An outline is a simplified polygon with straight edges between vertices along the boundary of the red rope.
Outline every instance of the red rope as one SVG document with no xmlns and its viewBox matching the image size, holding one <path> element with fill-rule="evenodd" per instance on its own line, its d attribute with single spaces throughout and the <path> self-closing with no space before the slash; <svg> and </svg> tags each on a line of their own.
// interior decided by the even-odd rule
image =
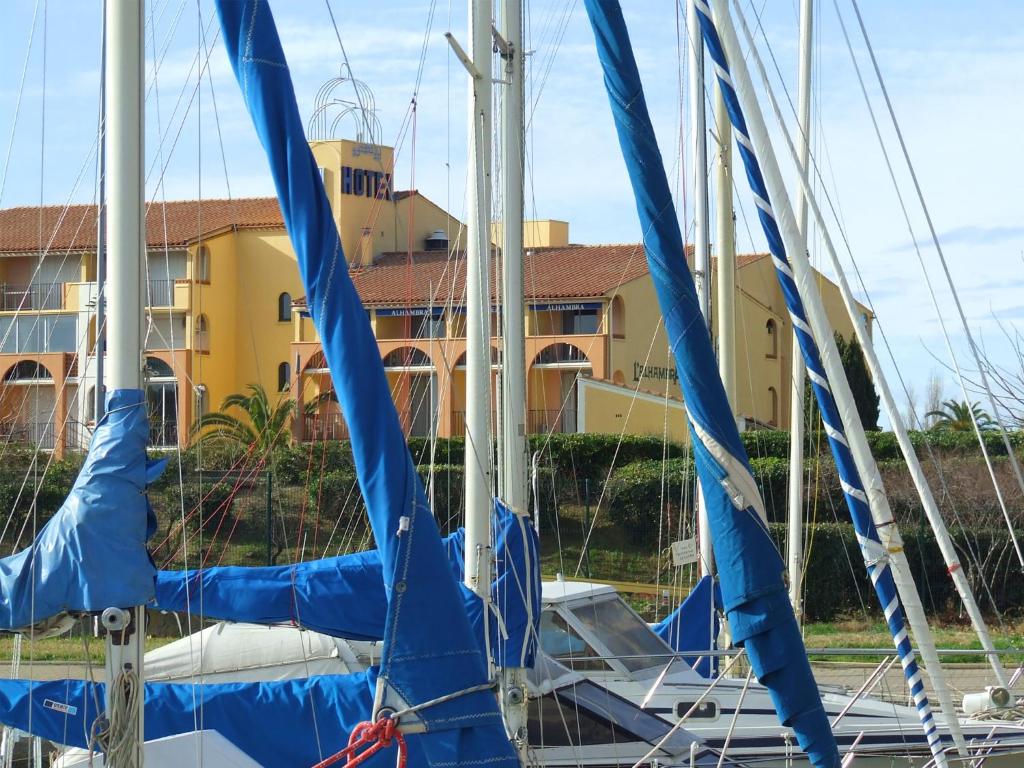
<svg viewBox="0 0 1024 768">
<path fill-rule="evenodd" d="M 398 749 L 396 768 L 406 768 L 407 756 L 407 747 L 404 737 L 397 729 L 397 721 L 389 717 L 383 717 L 374 723 L 364 722 L 357 725 L 350 736 L 348 747 L 314 765 L 313 768 L 324 768 L 348 759 L 342 768 L 354 768 L 381 750 L 390 746 L 393 740 L 397 745 Z"/>
</svg>

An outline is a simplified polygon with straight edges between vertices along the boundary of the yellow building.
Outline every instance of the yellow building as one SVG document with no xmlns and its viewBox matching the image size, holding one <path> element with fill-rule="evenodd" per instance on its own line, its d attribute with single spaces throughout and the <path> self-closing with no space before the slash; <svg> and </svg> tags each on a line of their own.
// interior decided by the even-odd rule
<svg viewBox="0 0 1024 768">
<path fill-rule="evenodd" d="M 298 400 L 294 434 L 301 440 L 345 437 L 315 332 L 306 312 L 294 255 L 274 198 L 169 202 L 151 206 L 147 218 L 146 368 L 154 446 L 183 445 L 198 414 L 219 406 L 225 396 L 258 382 L 270 393 Z M 527 312 L 528 430 L 663 434 L 682 439 L 685 431 L 680 395 L 641 245 L 571 245 L 566 221 L 526 222 L 524 264 Z M 460 435 L 465 411 L 465 264 L 458 246 L 462 225 L 418 191 L 394 192 L 391 186 L 392 148 L 347 141 L 312 142 L 356 287 L 369 313 L 403 422 L 410 434 Z M 95 210 L 88 206 L 5 209 L 0 219 L 0 441 L 41 445 L 60 451 L 85 444 L 93 418 L 96 283 Z M 737 413 L 752 424 L 783 425 L 788 421 L 791 327 L 769 257 L 757 253 L 737 259 Z M 831 320 L 845 337 L 852 332 L 834 285 L 822 277 L 820 283 Z M 493 338 L 495 370 L 500 362 L 501 338 Z"/>
</svg>

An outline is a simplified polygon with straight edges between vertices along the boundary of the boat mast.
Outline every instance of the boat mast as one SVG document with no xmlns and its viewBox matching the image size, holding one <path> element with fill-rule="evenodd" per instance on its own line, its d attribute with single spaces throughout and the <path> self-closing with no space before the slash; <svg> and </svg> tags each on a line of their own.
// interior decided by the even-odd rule
<svg viewBox="0 0 1024 768">
<path fill-rule="evenodd" d="M 501 97 L 501 125 L 502 147 L 500 163 L 503 188 L 502 265 L 502 325 L 503 347 L 501 373 L 501 386 L 502 498 L 515 515 L 526 516 L 529 511 L 527 476 L 526 397 L 523 252 L 525 127 L 524 98 L 525 55 L 523 41 L 523 0 L 501 0 L 500 31 L 494 35 L 504 66 L 504 85 Z M 508 734 L 519 753 L 521 765 L 527 763 L 527 723 L 526 670 L 513 664 L 499 669 L 501 684 L 501 705 Z"/>
<path fill-rule="evenodd" d="M 106 58 L 106 129 L 104 137 L 108 175 L 107 191 L 108 259 L 109 276 L 107 338 L 109 351 L 108 374 L 109 390 L 142 389 L 142 317 L 143 277 L 142 260 L 145 256 L 143 159 L 144 133 L 143 68 L 143 32 L 144 2 L 133 0 L 108 0 L 105 7 L 108 48 Z M 106 633 L 107 713 L 112 728 L 120 724 L 126 733 L 109 733 L 108 745 L 124 740 L 135 745 L 130 754 L 122 755 L 119 766 L 141 766 L 143 761 L 143 645 L 145 614 L 143 606 L 112 606 L 104 611 L 103 624 L 116 630 L 118 620 L 127 625 L 124 630 Z M 118 681 L 135 686 L 134 695 L 119 696 Z M 111 709 L 120 697 L 125 710 L 113 719 Z"/>
<path fill-rule="evenodd" d="M 523 247 L 524 193 L 524 73 L 522 0 L 502 0 L 498 46 L 504 63 L 506 83 L 502 91 L 501 130 L 502 139 L 501 172 L 503 187 L 502 294 L 502 419 L 503 463 L 501 469 L 503 480 L 503 501 L 518 515 L 528 514 L 526 412 Z"/>
<path fill-rule="evenodd" d="M 796 149 L 787 133 L 783 130 L 787 145 L 792 153 L 805 152 L 800 156 L 805 172 L 801 178 L 800 208 L 801 224 L 805 224 L 809 208 L 821 233 L 825 251 L 836 274 L 839 290 L 864 355 L 867 366 L 900 447 L 947 568 L 993 670 L 994 676 L 1001 687 L 1008 689 L 1008 678 L 967 578 L 911 440 L 907 427 L 876 353 L 866 322 L 858 307 L 841 262 L 808 178 L 808 157 L 804 136 L 798 137 L 798 145 Z M 773 94 L 768 94 L 777 120 L 781 123 L 781 114 Z"/>
<path fill-rule="evenodd" d="M 696 0 L 691 0 L 687 5 L 687 26 L 689 41 L 690 126 L 692 179 L 694 198 L 694 280 L 700 310 L 706 326 L 710 324 L 710 282 L 709 259 L 706 125 L 704 90 L 704 47 L 697 15 Z M 700 567 L 702 575 L 714 574 L 714 555 L 704 498 L 698 482 L 697 502 Z"/>
<path fill-rule="evenodd" d="M 799 342 L 794 328 L 792 334 L 791 355 L 790 433 L 787 556 L 790 599 L 798 622 L 802 619 L 803 517 L 804 410 L 803 406 L 805 383 L 805 364 L 799 352 Z M 799 32 L 798 109 L 799 133 L 798 141 L 799 167 L 798 172 L 806 180 L 809 157 L 811 54 L 813 39 L 813 0 L 801 0 Z M 807 250 L 807 201 L 802 189 L 797 198 L 797 222 L 804 249 Z"/>
<path fill-rule="evenodd" d="M 104 385 L 106 300 L 105 289 L 107 271 L 106 238 L 105 180 L 106 168 L 105 126 L 106 50 L 107 43 L 106 24 L 106 0 L 104 0 L 102 13 L 103 19 L 101 34 L 100 111 L 98 125 L 97 191 L 97 218 L 96 283 L 97 287 L 95 315 L 95 325 L 96 329 L 95 348 L 94 420 L 97 425 L 105 413 L 105 389 Z"/>
<path fill-rule="evenodd" d="M 471 73 L 469 98 L 468 159 L 469 194 L 467 223 L 466 288 L 467 343 L 465 480 L 466 492 L 465 585 L 487 603 L 490 599 L 491 567 L 490 523 L 493 488 L 493 449 L 491 435 L 491 395 L 490 196 L 491 174 L 490 170 L 492 107 L 491 52 L 492 0 L 469 0 L 469 24 L 470 48 L 467 66 Z"/>
<path fill-rule="evenodd" d="M 735 415 L 736 403 L 735 327 L 736 268 L 732 167 L 732 133 L 730 120 L 720 87 L 715 87 L 715 117 L 718 148 L 716 167 L 717 262 L 716 268 L 717 286 L 715 307 L 716 315 L 719 371 L 731 409 Z"/>
</svg>

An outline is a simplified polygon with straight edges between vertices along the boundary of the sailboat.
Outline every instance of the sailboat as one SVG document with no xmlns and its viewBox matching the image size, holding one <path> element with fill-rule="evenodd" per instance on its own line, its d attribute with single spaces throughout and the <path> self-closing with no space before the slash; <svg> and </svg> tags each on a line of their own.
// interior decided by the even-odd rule
<svg viewBox="0 0 1024 768">
<path fill-rule="evenodd" d="M 840 764 L 835 727 L 827 718 L 849 698 L 825 698 L 815 685 L 781 577 L 782 563 L 766 535 L 762 505 L 720 383 L 707 331 L 695 323 L 696 294 L 684 261 L 682 242 L 618 4 L 588 0 L 624 151 L 631 166 L 651 266 L 684 385 L 698 467 L 708 503 L 726 613 L 759 681 L 717 683 L 733 693 L 708 727 L 683 718 L 716 695 L 611 592 L 591 584 L 575 588 L 556 583 L 543 591 L 551 627 L 561 621 L 576 633 L 561 661 L 541 613 L 532 530 L 517 511 L 488 501 L 488 515 L 497 521 L 494 552 L 526 551 L 524 561 L 498 559 L 498 582 L 482 590 L 460 589 L 457 581 L 480 563 L 478 547 L 457 537 L 442 541 L 407 450 L 369 324 L 352 285 L 327 200 L 302 131 L 287 66 L 266 2 L 218 2 L 224 41 L 269 162 L 308 298 L 351 436 L 356 467 L 378 549 L 373 552 L 281 568 L 220 570 L 155 575 L 145 555 L 145 446 L 125 440 L 113 427 L 122 411 L 115 407 L 91 446 L 87 468 L 109 458 L 110 441 L 132 450 L 135 510 L 109 503 L 93 514 L 91 491 L 65 506 L 27 552 L 1 564 L 3 595 L 36 594 L 28 613 L 13 611 L 5 626 L 19 629 L 65 613 L 75 615 L 168 600 L 201 588 L 207 610 L 220 599 L 223 619 L 304 625 L 334 637 L 349 637 L 343 673 L 196 684 L 172 675 L 145 684 L 146 719 L 133 748 L 155 765 L 170 764 L 167 741 L 200 732 L 204 756 L 232 754 L 238 764 L 323 765 L 352 758 L 354 748 L 378 749 L 367 764 L 385 764 L 400 750 L 411 765 L 519 766 L 521 754 L 537 765 L 791 765 L 801 759 L 829 768 Z M 85 681 L 12 681 L 0 681 L 0 721 L 55 741 L 89 749 L 105 688 Z M 79 576 L 77 539 L 104 515 L 136 537 L 125 544 L 140 562 L 135 592 L 97 591 L 126 580 L 105 561 Z M 576 639 L 612 657 L 623 656 L 622 642 L 633 638 L 651 658 L 670 658 L 668 671 L 611 661 L 608 675 L 576 668 Z M 530 699 L 525 750 L 500 713 L 515 696 Z M 500 688 L 491 666 L 530 668 L 525 690 Z M 894 756 L 918 755 L 905 741 L 894 748 L 858 765 L 888 765 Z M 1001 736 L 989 728 L 985 765 L 996 765 Z M 885 738 L 908 732 L 902 715 L 885 721 Z M 599 609 L 619 618 L 612 633 L 592 618 Z M 851 723 L 885 715 L 859 708 L 846 715 Z M 745 700 L 761 708 L 757 724 L 746 719 Z M 102 473 L 82 471 L 83 485 Z M 115 13 L 131 3 L 110 0 Z M 851 741 L 863 744 L 865 725 Z M 680 692 L 692 706 L 679 710 Z M 786 725 L 781 733 L 768 708 Z M 795 740 L 807 757 L 795 755 Z"/>
</svg>

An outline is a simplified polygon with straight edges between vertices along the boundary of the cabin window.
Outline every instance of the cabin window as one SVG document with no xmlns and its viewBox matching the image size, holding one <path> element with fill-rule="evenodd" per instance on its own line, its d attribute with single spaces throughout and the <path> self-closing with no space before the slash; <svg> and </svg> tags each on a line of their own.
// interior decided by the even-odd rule
<svg viewBox="0 0 1024 768">
<path fill-rule="evenodd" d="M 720 713 L 716 702 L 708 700 L 701 701 L 689 716 L 689 719 L 716 719 Z M 695 701 L 677 701 L 675 708 L 676 717 L 681 718 L 689 712 L 694 707 Z"/>
<path fill-rule="evenodd" d="M 768 338 L 768 351 L 765 357 L 772 358 L 776 358 L 778 355 L 778 331 L 776 323 L 774 319 L 769 319 L 766 324 L 766 330 Z"/>
<path fill-rule="evenodd" d="M 289 322 L 291 314 L 292 300 L 290 294 L 287 292 L 282 292 L 278 298 L 278 322 Z"/>
<path fill-rule="evenodd" d="M 291 369 L 289 362 L 281 362 L 278 367 L 278 382 L 277 384 L 278 392 L 286 392 L 290 389 Z"/>
<path fill-rule="evenodd" d="M 561 663 L 575 670 L 595 670 L 604 671 L 612 669 L 600 656 L 563 618 L 553 611 L 543 611 L 540 623 L 540 643 L 543 651 Z"/>
<path fill-rule="evenodd" d="M 528 741 L 531 746 L 542 747 L 563 747 L 595 745 L 609 745 L 643 741 L 640 737 L 609 720 L 598 716 L 574 702 L 563 701 L 555 694 L 549 694 L 530 699 L 528 713 Z"/>
<path fill-rule="evenodd" d="M 657 637 L 644 621 L 617 597 L 610 599 L 598 600 L 586 605 L 574 607 L 571 611 L 594 635 L 602 645 L 624 665 L 631 672 L 650 668 L 664 663 L 672 654 L 671 649 Z"/>
</svg>

